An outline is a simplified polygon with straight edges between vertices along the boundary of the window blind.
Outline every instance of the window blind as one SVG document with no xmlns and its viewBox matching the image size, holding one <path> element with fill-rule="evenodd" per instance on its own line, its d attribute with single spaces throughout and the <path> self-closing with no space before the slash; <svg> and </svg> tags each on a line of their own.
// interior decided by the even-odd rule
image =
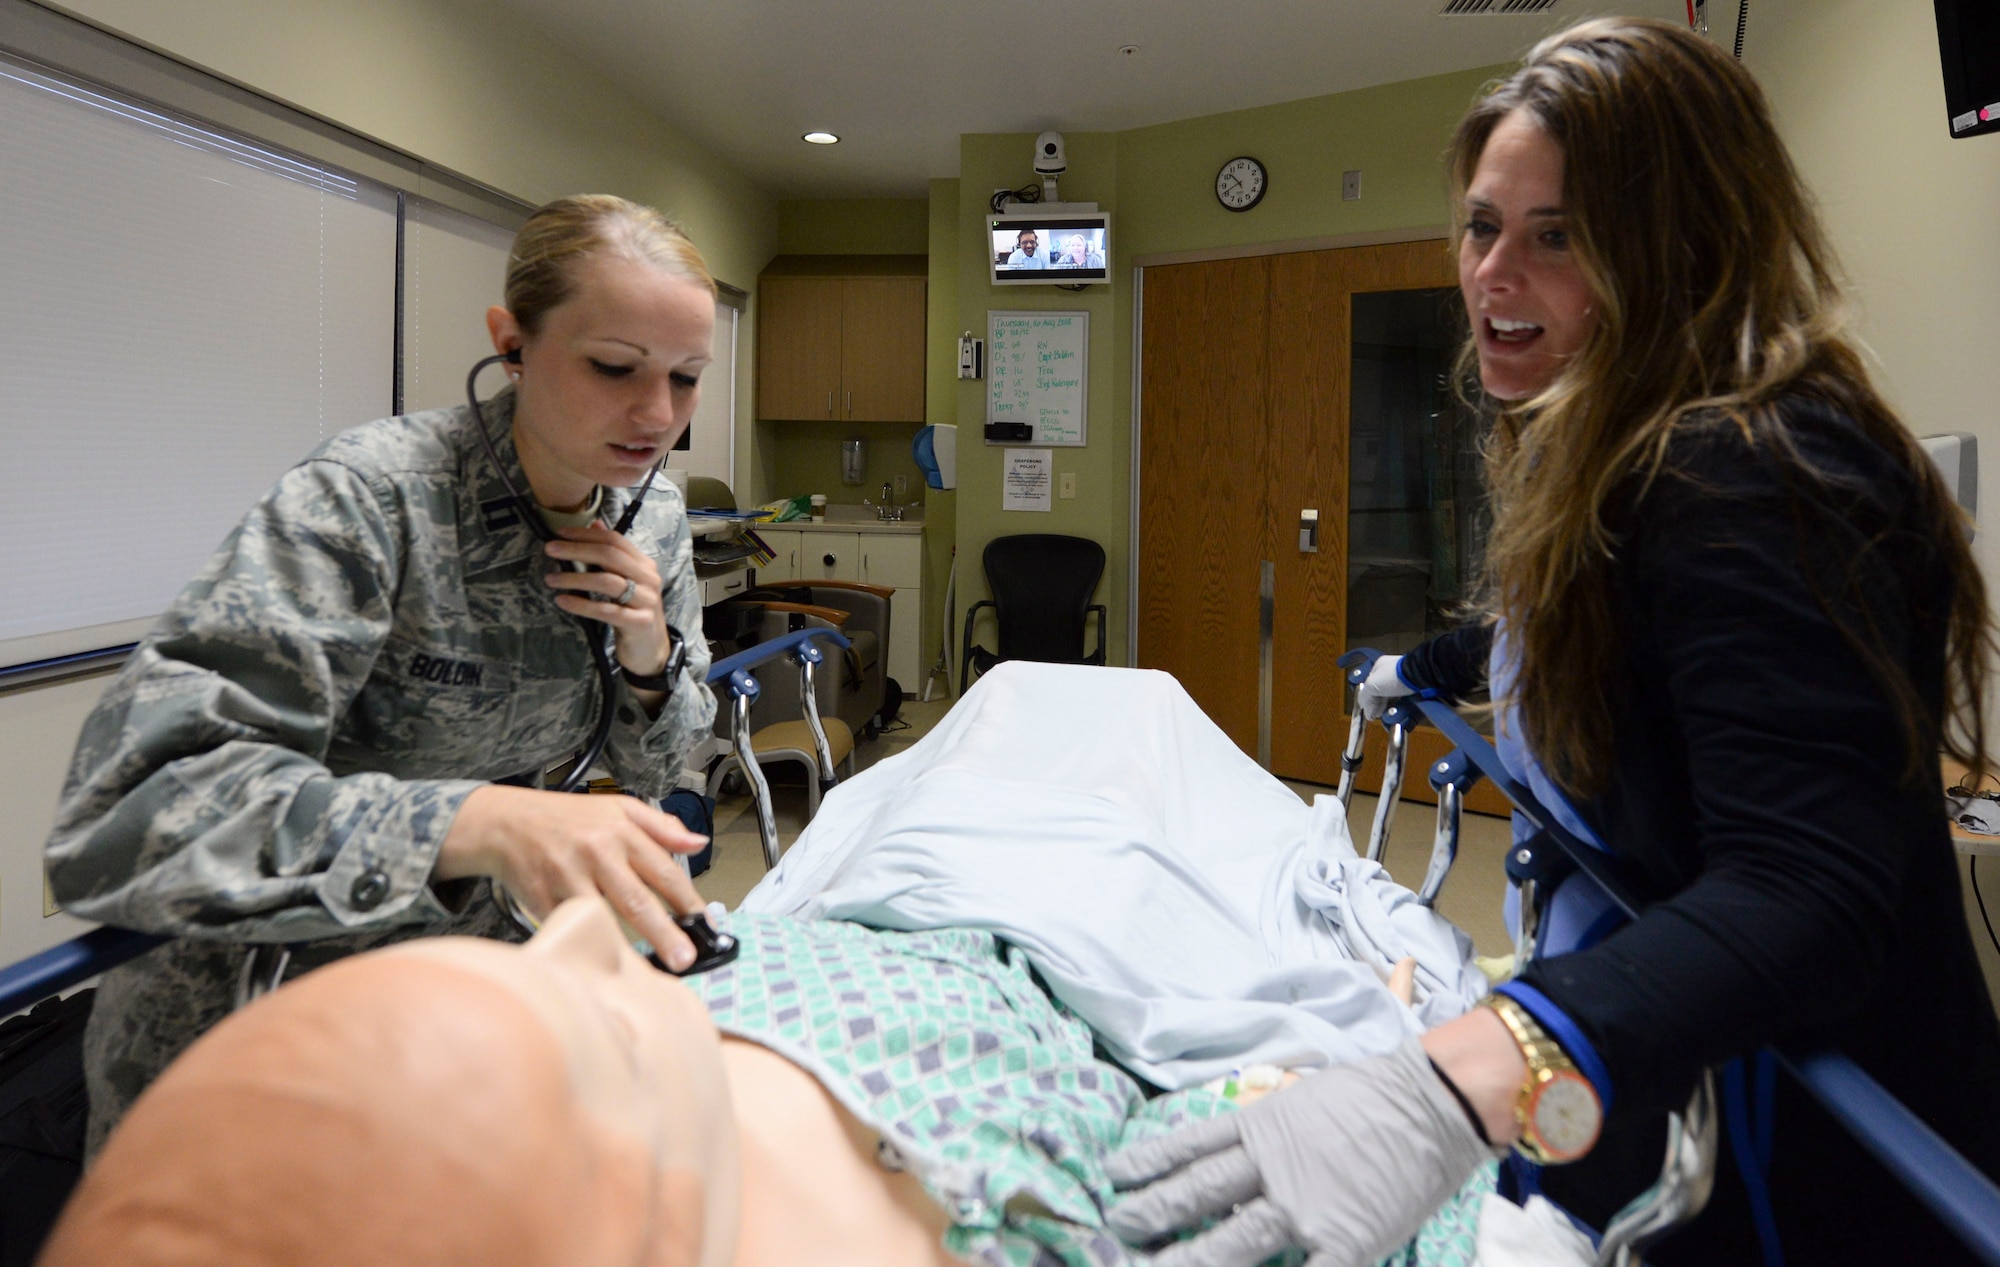
<svg viewBox="0 0 2000 1267">
<path fill-rule="evenodd" d="M 388 189 L 0 57 L 0 434 L 6 449 L 0 480 L 0 668 L 114 645 L 138 637 L 280 473 L 337 431 L 389 412 L 393 365 L 396 205 Z"/>
<path fill-rule="evenodd" d="M 406 205 L 404 260 L 404 410 L 408 413 L 464 403 L 466 378 L 471 366 L 494 351 L 484 322 L 487 308 L 503 302 L 506 266 L 514 232 L 424 199 L 410 198 Z M 492 368 L 480 378 L 480 397 L 485 399 L 505 385 L 505 375 Z"/>
<path fill-rule="evenodd" d="M 726 293 L 717 301 L 712 363 L 703 371 L 696 410 L 685 440 L 686 450 L 672 454 L 667 465 L 698 475 L 711 477 L 733 485 L 736 358 L 739 310 Z"/>
</svg>

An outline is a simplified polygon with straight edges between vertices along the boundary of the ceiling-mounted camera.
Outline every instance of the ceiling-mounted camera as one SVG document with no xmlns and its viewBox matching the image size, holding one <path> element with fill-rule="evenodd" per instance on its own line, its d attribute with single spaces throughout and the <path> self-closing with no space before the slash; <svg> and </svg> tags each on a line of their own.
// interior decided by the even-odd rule
<svg viewBox="0 0 2000 1267">
<path fill-rule="evenodd" d="M 1043 175 L 1058 175 L 1066 171 L 1066 159 L 1063 136 L 1058 132 L 1046 131 L 1036 137 L 1034 167 L 1035 173 Z"/>
</svg>

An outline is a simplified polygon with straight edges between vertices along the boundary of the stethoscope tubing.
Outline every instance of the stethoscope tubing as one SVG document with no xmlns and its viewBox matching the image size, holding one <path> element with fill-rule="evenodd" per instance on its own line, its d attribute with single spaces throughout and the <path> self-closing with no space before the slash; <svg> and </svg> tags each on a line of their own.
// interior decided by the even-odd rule
<svg viewBox="0 0 2000 1267">
<path fill-rule="evenodd" d="M 607 745 L 615 717 L 618 668 L 612 653 L 616 634 L 607 624 L 584 617 L 571 615 L 585 635 L 600 688 L 599 714 L 590 741 L 568 775 L 553 791 L 572 792 L 579 788 Z M 518 515 L 542 545 L 555 539 L 532 501 L 514 484 L 487 429 L 482 402 L 477 398 L 477 378 L 486 367 L 515 360 L 509 355 L 494 355 L 479 360 L 467 375 L 466 392 L 475 430 Z M 613 530 L 624 536 L 635 521 L 645 497 L 667 460 L 662 456 L 627 507 Z"/>
</svg>

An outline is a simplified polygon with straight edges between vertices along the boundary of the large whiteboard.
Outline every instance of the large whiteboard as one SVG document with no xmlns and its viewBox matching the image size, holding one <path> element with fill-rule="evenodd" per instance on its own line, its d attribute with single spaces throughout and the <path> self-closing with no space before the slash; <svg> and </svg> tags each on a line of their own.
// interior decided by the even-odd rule
<svg viewBox="0 0 2000 1267">
<path fill-rule="evenodd" d="M 1088 312 L 1079 311 L 989 311 L 987 422 L 1025 422 L 1035 427 L 1032 440 L 1005 443 L 1076 447 L 1087 444 L 1086 398 L 1088 349 Z"/>
</svg>

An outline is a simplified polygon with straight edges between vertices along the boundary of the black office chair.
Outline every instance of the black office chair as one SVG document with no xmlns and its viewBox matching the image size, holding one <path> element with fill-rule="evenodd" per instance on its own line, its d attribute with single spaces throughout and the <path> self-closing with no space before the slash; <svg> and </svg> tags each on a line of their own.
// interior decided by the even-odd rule
<svg viewBox="0 0 2000 1267">
<path fill-rule="evenodd" d="M 983 564 L 994 599 L 977 601 L 966 610 L 959 690 L 969 687 L 972 672 L 983 673 L 1005 660 L 1104 665 L 1105 657 L 1106 606 L 1090 602 L 1105 568 L 1105 553 L 1100 544 L 1087 539 L 1055 534 L 1025 534 L 994 538 L 983 551 Z M 998 652 L 973 644 L 974 621 L 980 608 L 994 608 L 998 637 Z M 1097 615 L 1096 647 L 1087 656 L 1084 650 L 1085 630 L 1091 612 Z"/>
</svg>

